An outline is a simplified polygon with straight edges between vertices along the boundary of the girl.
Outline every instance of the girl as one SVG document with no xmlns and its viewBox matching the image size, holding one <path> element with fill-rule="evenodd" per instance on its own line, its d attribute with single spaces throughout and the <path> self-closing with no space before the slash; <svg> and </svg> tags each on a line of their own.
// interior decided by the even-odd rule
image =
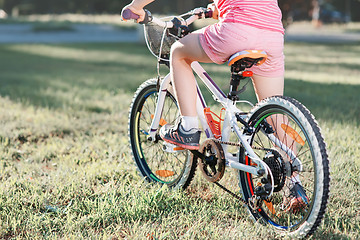
<svg viewBox="0 0 360 240">
<path fill-rule="evenodd" d="M 180 146 L 186 149 L 195 150 L 199 148 L 200 131 L 198 131 L 198 122 L 196 110 L 196 82 L 190 65 L 194 61 L 207 63 L 212 62 L 219 64 L 226 62 L 231 55 L 239 51 L 250 49 L 264 50 L 268 55 L 267 61 L 260 66 L 253 66 L 254 75 L 252 79 L 257 97 L 259 101 L 267 97 L 278 95 L 283 95 L 284 77 L 283 37 L 284 31 L 281 20 L 281 13 L 276 0 L 215 0 L 213 6 L 214 16 L 219 22 L 192 33 L 173 44 L 170 57 L 170 72 L 182 118 L 177 126 L 164 126 L 159 133 L 164 140 Z M 122 10 L 129 9 L 140 17 L 137 22 L 143 21 L 145 14 L 143 7 L 155 0 L 134 0 Z"/>
</svg>

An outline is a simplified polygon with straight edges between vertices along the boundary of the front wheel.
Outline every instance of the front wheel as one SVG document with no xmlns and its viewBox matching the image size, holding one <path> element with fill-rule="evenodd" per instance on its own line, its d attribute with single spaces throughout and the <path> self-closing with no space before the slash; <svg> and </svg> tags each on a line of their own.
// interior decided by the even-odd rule
<svg viewBox="0 0 360 240">
<path fill-rule="evenodd" d="M 181 188 L 185 189 L 190 183 L 194 175 L 197 163 L 190 152 L 186 150 L 181 150 L 173 149 L 170 151 L 168 146 L 161 139 L 158 133 L 161 126 L 167 124 L 175 124 L 180 115 L 176 100 L 173 94 L 169 90 L 166 94 L 164 105 L 162 111 L 162 115 L 159 128 L 157 130 L 155 141 L 148 140 L 149 133 L 151 124 L 154 117 L 158 96 L 157 83 L 157 79 L 150 79 L 145 82 L 137 89 L 130 107 L 128 127 L 128 133 L 130 146 L 134 161 L 140 174 L 149 182 L 162 183 L 174 188 Z"/>
<path fill-rule="evenodd" d="M 269 167 L 273 175 L 274 191 L 273 196 L 259 199 L 255 208 L 250 211 L 254 218 L 291 237 L 301 238 L 312 234 L 316 229 L 324 216 L 329 194 L 329 185 L 330 181 L 329 170 L 329 162 L 324 141 L 317 123 L 309 111 L 300 102 L 288 97 L 272 97 L 264 100 L 254 107 L 250 113 L 249 124 L 254 130 L 250 143 L 255 152 Z M 239 172 L 240 183 L 245 200 L 254 199 L 257 187 L 262 185 L 261 178 L 245 172 Z M 244 153 L 240 155 L 240 162 L 249 165 L 255 165 Z"/>
</svg>

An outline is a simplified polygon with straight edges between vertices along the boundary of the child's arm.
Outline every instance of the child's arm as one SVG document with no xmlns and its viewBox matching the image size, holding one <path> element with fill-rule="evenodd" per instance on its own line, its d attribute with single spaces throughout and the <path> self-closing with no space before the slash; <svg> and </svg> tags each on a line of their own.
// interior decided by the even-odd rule
<svg viewBox="0 0 360 240">
<path fill-rule="evenodd" d="M 126 10 L 124 9 L 129 9 L 134 13 L 140 16 L 139 17 L 137 20 L 138 23 L 144 20 L 145 14 L 144 10 L 143 9 L 145 6 L 154 1 L 155 0 L 133 0 L 130 4 L 124 7 L 122 11 Z"/>
<path fill-rule="evenodd" d="M 218 19 L 218 13 L 219 15 L 218 10 L 215 4 L 216 3 L 210 3 L 212 4 L 208 4 L 207 8 L 212 10 L 213 14 L 212 18 L 217 19 Z"/>
</svg>

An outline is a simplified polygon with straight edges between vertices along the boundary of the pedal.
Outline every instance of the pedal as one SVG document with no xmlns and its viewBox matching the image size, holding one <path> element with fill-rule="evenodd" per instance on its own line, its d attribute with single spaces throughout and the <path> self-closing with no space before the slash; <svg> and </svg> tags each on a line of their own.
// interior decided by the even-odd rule
<svg viewBox="0 0 360 240">
<path fill-rule="evenodd" d="M 185 151 L 185 149 L 178 146 L 164 141 L 163 144 L 163 151 L 170 153 L 176 153 Z"/>
</svg>

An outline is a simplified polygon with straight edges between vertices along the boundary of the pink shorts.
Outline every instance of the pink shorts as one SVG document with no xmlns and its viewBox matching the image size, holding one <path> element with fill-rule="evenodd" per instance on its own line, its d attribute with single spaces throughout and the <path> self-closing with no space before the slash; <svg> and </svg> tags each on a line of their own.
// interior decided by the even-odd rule
<svg viewBox="0 0 360 240">
<path fill-rule="evenodd" d="M 207 56 L 214 62 L 218 64 L 224 64 L 234 53 L 244 50 L 264 50 L 268 55 L 268 59 L 261 66 L 253 66 L 251 69 L 255 74 L 267 77 L 279 77 L 284 75 L 284 56 L 283 52 L 284 46 L 284 38 L 282 33 L 253 27 L 239 23 L 225 22 L 220 22 L 206 27 L 197 31 L 199 33 L 200 43 Z"/>
</svg>

